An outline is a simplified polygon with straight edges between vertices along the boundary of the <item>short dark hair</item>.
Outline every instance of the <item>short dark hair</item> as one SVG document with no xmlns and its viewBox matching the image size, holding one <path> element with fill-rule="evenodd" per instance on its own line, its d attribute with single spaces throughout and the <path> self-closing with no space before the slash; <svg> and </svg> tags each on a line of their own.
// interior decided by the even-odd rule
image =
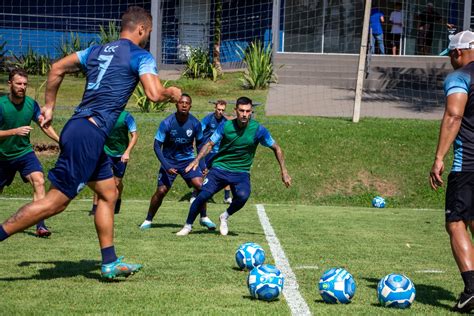
<svg viewBox="0 0 474 316">
<path fill-rule="evenodd" d="M 186 93 L 182 93 L 180 98 L 185 97 L 189 98 L 189 99 L 191 102 L 192 104 L 192 99 L 190 95 Z"/>
<path fill-rule="evenodd" d="M 15 75 L 18 75 L 22 77 L 28 78 L 28 74 L 24 69 L 20 68 L 13 68 L 9 73 L 9 79 L 7 80 L 11 81 Z"/>
<path fill-rule="evenodd" d="M 238 105 L 242 105 L 251 104 L 249 105 L 253 106 L 252 101 L 250 98 L 246 97 L 239 97 L 236 102 L 236 107 L 240 106 Z"/>
<path fill-rule="evenodd" d="M 122 16 L 121 27 L 121 31 L 125 30 L 134 31 L 138 24 L 142 23 L 152 26 L 152 17 L 150 13 L 141 7 L 135 6 L 130 6 L 127 10 Z"/>
</svg>

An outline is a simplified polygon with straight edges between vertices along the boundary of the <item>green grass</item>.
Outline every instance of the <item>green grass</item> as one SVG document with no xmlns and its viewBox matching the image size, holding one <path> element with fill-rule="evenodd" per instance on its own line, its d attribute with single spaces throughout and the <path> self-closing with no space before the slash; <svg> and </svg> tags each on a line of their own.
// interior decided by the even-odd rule
<svg viewBox="0 0 474 316">
<path fill-rule="evenodd" d="M 63 213 L 46 221 L 54 231 L 50 239 L 38 239 L 31 236 L 32 230 L 13 236 L 1 245 L 2 251 L 0 262 L 0 310 L 5 314 L 174 314 L 289 315 L 289 309 L 283 296 L 276 302 L 268 303 L 250 299 L 246 285 L 247 273 L 235 269 L 234 252 L 241 243 L 252 241 L 261 244 L 267 253 L 266 263 L 274 263 L 254 206 L 250 203 L 230 220 L 230 236 L 224 237 L 203 230 L 197 225 L 190 236 L 179 238 L 174 235 L 182 225 L 189 207 L 188 203 L 167 202 L 157 215 L 153 228 L 142 233 L 137 227 L 145 217 L 147 201 L 124 201 L 122 213 L 116 217 L 116 248 L 119 255 L 125 255 L 127 261 L 145 264 L 143 271 L 124 281 L 102 282 L 99 277 L 100 257 L 92 219 L 86 215 L 90 207 L 90 201 L 76 201 Z M 405 314 L 446 314 L 462 288 L 462 283 L 449 249 L 448 235 L 443 230 L 444 216 L 442 210 L 384 209 L 301 206 L 272 204 L 265 207 L 271 223 L 296 275 L 302 294 L 313 314 Z M 380 278 L 391 272 L 402 273 L 413 279 L 417 292 L 416 301 L 410 310 L 399 311 L 378 307 L 375 287 Z M 339 266 L 346 267 L 353 275 L 358 285 L 353 303 L 347 305 L 328 305 L 323 303 L 316 289 L 317 282 L 325 269 Z M 0 218 L 5 218 L 24 202 L 3 199 Z M 221 204 L 209 204 L 209 215 L 215 220 L 225 206 Z M 421 273 L 428 269 L 439 270 L 444 273 Z"/>
</svg>

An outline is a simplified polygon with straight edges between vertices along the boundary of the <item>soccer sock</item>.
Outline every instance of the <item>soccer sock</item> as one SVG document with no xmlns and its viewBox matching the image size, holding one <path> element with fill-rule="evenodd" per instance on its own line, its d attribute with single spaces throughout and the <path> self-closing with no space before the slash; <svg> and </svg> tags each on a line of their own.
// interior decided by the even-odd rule
<svg viewBox="0 0 474 316">
<path fill-rule="evenodd" d="M 474 270 L 469 270 L 471 271 L 466 271 L 461 273 L 465 286 L 464 291 L 467 294 L 474 294 Z"/>
<path fill-rule="evenodd" d="M 186 222 L 186 224 L 192 225 L 194 222 L 198 214 L 206 202 L 211 198 L 213 194 L 207 191 L 201 191 L 194 202 L 191 205 Z"/>
<path fill-rule="evenodd" d="M 38 230 L 40 228 L 44 228 L 48 229 L 47 228 L 45 224 L 44 220 L 42 220 L 38 222 L 36 226 Z"/>
<path fill-rule="evenodd" d="M 184 228 L 186 228 L 190 230 L 192 230 L 192 225 L 188 224 L 186 224 L 185 223 Z"/>
<path fill-rule="evenodd" d="M 224 219 L 226 219 L 227 220 L 230 216 L 228 212 L 226 211 L 220 215 L 224 217 Z"/>
<path fill-rule="evenodd" d="M 101 250 L 102 260 L 102 264 L 108 264 L 113 262 L 117 260 L 117 257 L 115 251 L 114 246 L 108 246 L 110 247 L 102 248 Z"/>
<path fill-rule="evenodd" d="M 230 196 L 230 190 L 224 190 L 224 199 L 228 199 Z"/>
<path fill-rule="evenodd" d="M 93 204 L 92 208 L 89 214 L 90 215 L 95 215 L 97 208 L 97 204 Z"/>
<path fill-rule="evenodd" d="M 147 215 L 146 220 L 147 221 L 149 221 L 151 223 L 153 219 L 154 215 L 149 212 Z"/>
<path fill-rule="evenodd" d="M 114 212 L 114 214 L 119 214 L 121 205 L 121 201 L 123 200 L 119 199 L 116 202 Z"/>
<path fill-rule="evenodd" d="M 9 237 L 8 233 L 4 230 L 3 226 L 0 226 L 0 242 L 3 241 Z"/>
<path fill-rule="evenodd" d="M 237 192 L 234 196 L 232 202 L 227 209 L 227 214 L 231 215 L 240 210 L 244 206 L 248 199 L 250 194 L 250 192 L 246 192 L 242 190 L 242 191 Z"/>
</svg>

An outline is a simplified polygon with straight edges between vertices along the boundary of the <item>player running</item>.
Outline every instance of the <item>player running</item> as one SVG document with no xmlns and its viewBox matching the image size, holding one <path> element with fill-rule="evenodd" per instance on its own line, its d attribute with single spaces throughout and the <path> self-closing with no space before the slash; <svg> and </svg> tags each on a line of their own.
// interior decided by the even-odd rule
<svg viewBox="0 0 474 316">
<path fill-rule="evenodd" d="M 137 126 L 134 117 L 129 112 L 123 111 L 117 120 L 114 127 L 109 135 L 104 147 L 105 152 L 112 162 L 112 167 L 114 178 L 118 191 L 118 198 L 114 210 L 114 214 L 119 214 L 121 206 L 121 198 L 123 190 L 123 179 L 130 156 L 131 152 L 138 140 Z M 94 193 L 94 200 L 92 209 L 88 215 L 94 215 L 97 208 L 97 195 Z M 127 136 L 129 132 L 131 139 Z"/>
<path fill-rule="evenodd" d="M 144 222 L 141 224 L 140 229 L 145 230 L 151 228 L 152 221 L 178 174 L 185 180 L 188 185 L 200 191 L 203 181 L 203 175 L 200 168 L 196 168 L 192 170 L 185 170 L 188 165 L 194 160 L 195 156 L 194 141 L 198 146 L 201 144 L 203 137 L 201 126 L 199 120 L 189 113 L 192 106 L 192 99 L 188 94 L 183 94 L 176 105 L 177 111 L 166 118 L 161 122 L 155 137 L 154 146 L 155 153 L 161 165 L 158 175 L 158 181 L 157 188 L 151 199 L 147 216 Z M 210 230 L 214 230 L 216 226 L 207 216 L 206 207 L 205 203 L 201 203 L 198 211 L 201 215 L 200 224 L 206 227 Z"/>
<path fill-rule="evenodd" d="M 71 118 L 63 128 L 60 138 L 61 152 L 54 168 L 49 173 L 48 177 L 52 184 L 50 189 L 44 198 L 23 206 L 0 227 L 0 242 L 13 234 L 19 232 L 45 218 L 53 216 L 63 211 L 87 184 L 99 196 L 95 218 L 95 224 L 101 250 L 102 260 L 101 276 L 109 280 L 118 276 L 128 276 L 141 269 L 141 265 L 124 263 L 116 256 L 113 239 L 114 233 L 114 209 L 117 198 L 117 190 L 109 160 L 104 151 L 105 141 L 139 81 L 141 82 L 148 98 L 154 102 L 171 98 L 177 101 L 181 94 L 181 90 L 174 87 L 164 88 L 160 82 L 155 61 L 151 53 L 143 49 L 147 44 L 152 28 L 152 15 L 141 7 L 130 7 L 122 17 L 120 39 L 103 45 L 96 45 L 67 56 L 53 64 L 48 76 L 45 97 L 45 106 L 42 110 L 43 119 L 42 126 L 49 126 L 52 120 L 58 90 L 65 75 L 83 69 L 86 73 L 86 85 L 82 100 Z"/>
<path fill-rule="evenodd" d="M 217 192 L 229 184 L 233 195 L 233 201 L 224 213 L 220 214 L 220 232 L 222 236 L 228 234 L 228 218 L 242 208 L 248 199 L 251 191 L 250 178 L 250 170 L 258 144 L 268 147 L 273 150 L 280 167 L 282 180 L 286 187 L 291 186 L 291 179 L 286 168 L 283 153 L 280 147 L 273 139 L 267 129 L 251 118 L 252 110 L 252 100 L 246 97 L 240 97 L 235 104 L 236 119 L 230 120 L 220 125 L 208 142 L 203 147 L 196 158 L 189 165 L 185 171 L 196 170 L 199 166 L 199 162 L 212 148 L 216 143 L 220 142 L 220 148 L 214 159 L 201 191 L 191 206 L 185 226 L 176 234 L 183 237 L 190 233 L 199 209 Z"/>
<path fill-rule="evenodd" d="M 28 83 L 28 73 L 22 69 L 17 68 L 10 71 L 8 83 L 10 94 L 0 97 L 0 194 L 2 193 L 5 186 L 9 186 L 12 182 L 18 170 L 24 182 L 29 182 L 32 186 L 34 191 L 33 196 L 33 202 L 44 198 L 45 194 L 43 170 L 30 142 L 30 133 L 32 129 L 30 125 L 32 121 L 38 124 L 43 132 L 55 142 L 59 142 L 59 138 L 52 126 L 44 127 L 40 125 L 42 118 L 39 105 L 36 101 L 26 95 L 26 91 Z M 44 220 L 40 220 L 36 225 L 36 236 L 41 237 L 49 237 L 51 233 L 45 224 Z"/>
</svg>

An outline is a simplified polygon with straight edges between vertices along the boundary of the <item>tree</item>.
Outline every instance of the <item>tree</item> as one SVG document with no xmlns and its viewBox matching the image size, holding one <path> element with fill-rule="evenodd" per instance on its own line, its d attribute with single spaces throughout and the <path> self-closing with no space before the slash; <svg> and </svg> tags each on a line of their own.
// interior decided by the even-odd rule
<svg viewBox="0 0 474 316">
<path fill-rule="evenodd" d="M 213 64 L 219 76 L 222 74 L 222 66 L 220 60 L 220 52 L 221 38 L 222 16 L 222 0 L 215 0 L 215 23 L 214 32 L 213 55 Z"/>
</svg>

